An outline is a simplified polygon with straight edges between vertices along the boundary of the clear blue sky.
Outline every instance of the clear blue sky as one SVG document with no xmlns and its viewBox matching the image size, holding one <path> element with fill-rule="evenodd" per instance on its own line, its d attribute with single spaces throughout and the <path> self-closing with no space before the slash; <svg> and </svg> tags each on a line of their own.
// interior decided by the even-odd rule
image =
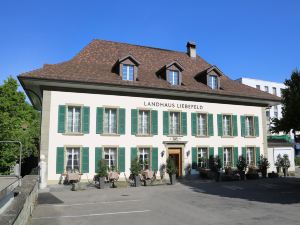
<svg viewBox="0 0 300 225">
<path fill-rule="evenodd" d="M 39 68 L 45 63 L 58 63 L 70 59 L 93 39 L 100 39 L 117 41 L 183 51 L 188 40 L 194 40 L 197 44 L 197 53 L 210 63 L 218 66 L 222 71 L 233 79 L 243 76 L 280 82 L 289 77 L 293 69 L 300 68 L 300 0 L 244 0 L 168 1 L 134 1 L 66 0 L 52 1 L 30 0 L 23 1 L 3 0 L 0 5 L 0 85 L 9 74 L 15 76 L 21 73 Z"/>
</svg>

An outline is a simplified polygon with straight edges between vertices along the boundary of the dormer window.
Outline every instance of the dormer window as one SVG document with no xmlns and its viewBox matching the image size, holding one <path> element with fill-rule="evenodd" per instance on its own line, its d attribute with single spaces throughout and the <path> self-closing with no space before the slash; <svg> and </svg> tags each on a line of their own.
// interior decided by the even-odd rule
<svg viewBox="0 0 300 225">
<path fill-rule="evenodd" d="M 173 85 L 179 85 L 179 71 L 170 70 L 168 74 L 169 78 L 169 80 L 168 78 L 170 84 Z"/>
<path fill-rule="evenodd" d="M 208 82 L 207 82 L 209 87 L 211 87 L 213 89 L 218 89 L 218 77 L 215 75 L 208 75 Z"/>
<path fill-rule="evenodd" d="M 134 66 L 132 65 L 123 64 L 122 67 L 122 79 L 124 80 L 133 81 L 134 79 Z"/>
</svg>

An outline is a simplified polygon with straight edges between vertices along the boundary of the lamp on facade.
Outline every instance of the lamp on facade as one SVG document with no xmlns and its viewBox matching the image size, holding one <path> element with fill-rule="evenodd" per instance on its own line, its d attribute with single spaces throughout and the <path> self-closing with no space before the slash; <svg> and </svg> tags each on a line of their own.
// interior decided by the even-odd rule
<svg viewBox="0 0 300 225">
<path fill-rule="evenodd" d="M 161 153 L 161 157 L 163 157 L 165 153 L 165 150 L 162 150 Z"/>
<path fill-rule="evenodd" d="M 186 153 L 187 157 L 190 155 L 190 151 L 189 149 Z"/>
</svg>

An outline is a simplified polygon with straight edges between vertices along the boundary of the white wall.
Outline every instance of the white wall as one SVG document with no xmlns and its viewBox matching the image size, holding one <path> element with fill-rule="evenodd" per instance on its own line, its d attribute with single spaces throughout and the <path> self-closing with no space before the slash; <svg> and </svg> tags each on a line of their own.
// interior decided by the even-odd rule
<svg viewBox="0 0 300 225">
<path fill-rule="evenodd" d="M 289 158 L 291 165 L 289 169 L 289 171 L 295 171 L 294 151 L 296 151 L 291 147 L 275 147 L 271 148 L 268 148 L 268 160 L 270 163 L 270 168 L 267 170 L 271 172 L 273 171 L 276 172 L 275 162 L 276 162 L 278 154 L 280 154 L 282 158 L 284 154 L 286 154 L 290 157 Z"/>
<path fill-rule="evenodd" d="M 247 145 L 260 147 L 262 153 L 265 151 L 264 146 L 263 130 L 266 127 L 262 125 L 262 112 L 263 108 L 259 107 L 211 103 L 199 102 L 192 102 L 135 97 L 118 96 L 82 93 L 60 92 L 54 91 L 44 91 L 44 97 L 46 92 L 49 97 L 43 101 L 51 101 L 50 109 L 49 128 L 46 126 L 42 126 L 43 131 L 49 129 L 48 164 L 48 180 L 58 180 L 60 175 L 56 174 L 56 148 L 68 145 L 81 145 L 85 147 L 89 147 L 89 171 L 88 178 L 92 179 L 95 167 L 94 156 L 95 147 L 100 147 L 104 145 L 114 145 L 126 148 L 126 172 L 129 176 L 130 160 L 130 148 L 139 145 L 151 145 L 158 148 L 158 168 L 166 159 L 166 154 L 161 158 L 161 150 L 167 152 L 163 141 L 171 141 L 172 138 L 163 135 L 163 111 L 174 110 L 174 108 L 156 107 L 150 107 L 144 106 L 144 102 L 155 101 L 178 104 L 185 103 L 194 104 L 203 106 L 203 110 L 193 110 L 185 109 L 181 111 L 187 112 L 187 136 L 179 137 L 180 141 L 186 141 L 183 158 L 185 165 L 191 162 L 191 153 L 189 156 L 185 153 L 193 147 L 200 146 L 207 146 L 214 147 L 215 151 L 215 155 L 217 155 L 218 147 L 227 146 L 232 146 L 239 147 L 239 155 L 241 155 L 241 148 Z M 73 136 L 57 133 L 58 119 L 58 105 L 71 104 L 82 104 L 90 107 L 90 133 L 80 136 Z M 116 106 L 126 108 L 126 131 L 125 135 L 117 136 L 102 136 L 96 133 L 96 107 L 103 106 Z M 153 109 L 158 111 L 158 135 L 151 137 L 137 137 L 131 134 L 131 108 L 146 108 Z M 214 136 L 205 138 L 197 138 L 191 135 L 191 113 L 196 111 L 213 113 L 214 119 Z M 218 136 L 217 121 L 217 114 L 230 113 L 238 115 L 238 137 L 228 138 L 222 138 Z M 240 116 L 245 114 L 258 116 L 260 124 L 259 129 L 260 136 L 255 138 L 247 138 L 241 137 Z M 87 178 L 84 174 L 83 178 Z"/>
</svg>

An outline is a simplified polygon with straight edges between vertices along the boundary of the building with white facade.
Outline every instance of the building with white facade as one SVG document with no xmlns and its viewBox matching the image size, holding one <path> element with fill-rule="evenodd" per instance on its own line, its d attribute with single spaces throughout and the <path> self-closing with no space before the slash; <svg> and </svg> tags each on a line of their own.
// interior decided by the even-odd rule
<svg viewBox="0 0 300 225">
<path fill-rule="evenodd" d="M 265 108 L 280 104 L 280 98 L 232 80 L 216 67 L 208 63 L 196 54 L 196 44 L 189 42 L 187 46 L 187 52 L 181 52 L 100 40 L 94 40 L 69 61 L 52 65 L 48 64 L 37 70 L 22 74 L 18 78 L 35 108 L 42 111 L 40 154 L 45 156 L 47 164 L 47 184 L 56 182 L 69 171 L 78 171 L 91 180 L 97 171 L 100 159 L 105 159 L 109 168 L 117 168 L 123 179 L 130 174 L 131 160 L 138 158 L 144 169 L 151 169 L 159 174 L 168 157 L 174 158 L 178 171 L 178 176 L 185 176 L 188 167 L 192 165 L 192 173 L 196 173 L 201 157 L 207 158 L 219 155 L 223 166 L 235 167 L 239 156 L 243 154 L 249 165 L 257 165 L 260 154 L 267 155 L 266 113 Z"/>
</svg>

